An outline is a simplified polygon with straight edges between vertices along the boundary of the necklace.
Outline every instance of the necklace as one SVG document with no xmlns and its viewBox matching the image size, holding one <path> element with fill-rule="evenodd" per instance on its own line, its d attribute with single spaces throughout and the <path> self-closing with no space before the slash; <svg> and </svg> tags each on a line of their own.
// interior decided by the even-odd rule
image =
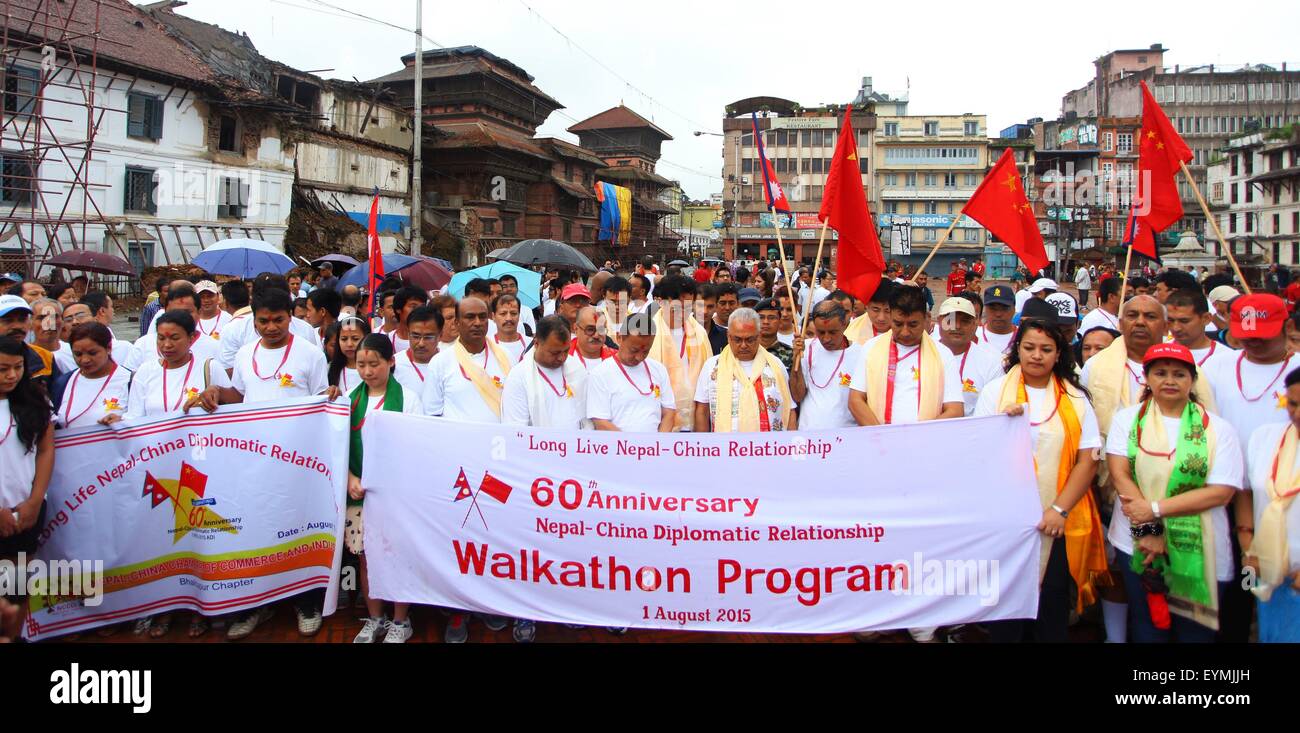
<svg viewBox="0 0 1300 733">
<path fill-rule="evenodd" d="M 639 388 L 631 378 L 620 359 L 615 358 L 615 361 L 626 380 L 631 384 L 638 393 L 644 396 L 651 396 L 655 392 L 657 388 L 653 381 L 653 377 L 646 362 L 642 362 L 649 381 L 649 386 L 644 392 Z"/>
<path fill-rule="evenodd" d="M 1282 360 L 1281 368 L 1261 393 L 1254 397 L 1248 397 L 1244 391 L 1244 387 L 1242 377 L 1242 363 L 1245 357 L 1244 351 L 1239 357 L 1236 367 L 1236 379 L 1239 392 L 1246 401 L 1251 403 L 1259 401 L 1265 394 L 1269 392 L 1277 381 L 1283 374 L 1290 362 L 1289 358 Z"/>
<path fill-rule="evenodd" d="M 180 408 L 181 402 L 185 395 L 185 386 L 188 382 L 194 365 L 194 358 L 192 353 L 189 358 L 188 367 L 181 384 L 181 393 L 174 405 L 169 410 L 174 411 Z M 169 371 L 164 361 L 163 368 L 163 404 L 164 410 L 168 410 L 168 405 L 169 401 L 168 397 L 167 376 Z"/>
<path fill-rule="evenodd" d="M 840 355 L 830 377 L 822 384 L 818 384 L 815 379 L 815 375 L 813 369 L 813 349 L 809 347 L 808 354 L 808 374 L 809 380 L 816 389 L 826 389 L 835 378 L 844 360 L 848 348 L 840 349 Z"/>
<path fill-rule="evenodd" d="M 567 383 L 567 377 L 563 374 L 563 370 L 561 367 L 562 385 L 562 389 L 557 389 L 542 370 L 540 366 L 535 366 L 538 373 L 554 393 L 559 397 L 563 399 L 568 395 L 569 391 Z"/>
<path fill-rule="evenodd" d="M 408 360 L 415 372 L 422 382 L 426 380 L 422 372 L 419 368 L 412 355 L 409 349 L 405 352 L 408 354 Z"/>
<path fill-rule="evenodd" d="M 70 415 L 73 407 L 75 399 L 75 391 L 78 381 L 82 374 L 81 371 L 76 372 L 72 379 L 72 383 L 69 389 L 67 408 L 65 410 L 64 426 L 67 427 L 73 422 L 86 414 L 102 395 L 111 381 L 117 369 L 118 365 L 114 363 L 112 368 L 109 373 L 104 379 L 104 383 L 96 394 L 88 403 L 85 409 L 75 416 Z"/>
<path fill-rule="evenodd" d="M 294 341 L 294 335 L 290 334 L 285 348 L 285 352 L 279 364 L 271 375 L 263 377 L 260 372 L 257 365 L 257 351 L 261 345 L 261 338 L 256 342 L 252 354 L 252 368 L 256 377 L 262 381 L 266 381 L 272 378 L 279 378 L 281 369 L 285 366 L 289 358 Z"/>
</svg>

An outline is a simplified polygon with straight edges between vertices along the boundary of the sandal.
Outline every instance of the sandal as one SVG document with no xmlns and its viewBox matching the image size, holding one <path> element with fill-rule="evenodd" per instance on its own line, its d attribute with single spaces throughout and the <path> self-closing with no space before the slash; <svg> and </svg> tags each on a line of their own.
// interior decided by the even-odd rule
<svg viewBox="0 0 1300 733">
<path fill-rule="evenodd" d="M 133 634 L 138 636 L 143 635 L 148 632 L 152 624 L 153 620 L 153 616 L 147 616 L 136 620 L 133 629 Z"/>
<path fill-rule="evenodd" d="M 169 613 L 165 613 L 154 617 L 153 621 L 149 629 L 148 633 L 150 637 L 156 639 L 165 636 L 170 630 L 171 617 Z"/>
<path fill-rule="evenodd" d="M 211 627 L 206 617 L 199 614 L 195 614 L 192 619 L 187 633 L 189 638 L 194 639 L 204 636 Z"/>
</svg>

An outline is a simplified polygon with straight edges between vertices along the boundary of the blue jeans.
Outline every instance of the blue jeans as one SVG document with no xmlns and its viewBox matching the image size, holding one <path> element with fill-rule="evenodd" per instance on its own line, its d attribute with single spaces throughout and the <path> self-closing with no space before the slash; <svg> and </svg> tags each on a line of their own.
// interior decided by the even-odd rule
<svg viewBox="0 0 1300 733">
<path fill-rule="evenodd" d="M 1216 635 L 1215 630 L 1181 616 L 1171 613 L 1171 625 L 1169 629 L 1157 629 L 1151 620 L 1146 599 L 1147 595 L 1140 578 L 1131 568 L 1131 555 L 1117 550 L 1115 562 L 1122 568 L 1122 578 L 1128 598 L 1128 634 L 1130 643 L 1214 643 Z M 1218 596 L 1221 602 L 1227 590 L 1229 582 L 1218 582 Z"/>
</svg>

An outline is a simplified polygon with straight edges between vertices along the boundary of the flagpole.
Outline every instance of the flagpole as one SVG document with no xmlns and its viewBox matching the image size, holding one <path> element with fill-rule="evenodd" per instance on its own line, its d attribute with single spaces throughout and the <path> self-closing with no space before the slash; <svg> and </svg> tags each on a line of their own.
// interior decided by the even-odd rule
<svg viewBox="0 0 1300 733">
<path fill-rule="evenodd" d="M 818 273 L 817 268 L 819 268 L 823 249 L 824 240 L 826 236 L 828 228 L 828 222 L 823 221 L 819 239 L 816 257 L 814 261 L 814 270 L 813 274 L 814 290 L 818 281 Z M 806 333 L 806 328 L 811 310 L 811 297 L 809 301 L 810 307 L 805 310 L 800 328 L 798 332 L 801 335 Z"/>
<path fill-rule="evenodd" d="M 790 306 L 792 317 L 792 322 L 798 323 L 800 319 L 795 309 L 794 303 L 796 296 L 794 290 L 793 284 L 786 261 L 786 257 L 782 238 L 777 218 L 777 214 L 774 206 L 770 206 L 769 211 L 772 217 L 775 234 L 777 239 L 783 274 L 785 278 L 790 295 Z M 802 336 L 802 331 L 795 335 Z"/>
<path fill-rule="evenodd" d="M 1131 264 L 1131 259 L 1133 248 L 1131 240 L 1127 248 L 1124 268 L 1121 274 L 1120 310 L 1122 310 L 1124 302 L 1124 297 L 1126 292 Z"/>
<path fill-rule="evenodd" d="M 1195 181 L 1185 162 L 1180 159 L 1179 163 L 1182 171 L 1189 183 L 1195 196 L 1216 236 L 1221 244 L 1238 279 L 1242 284 L 1246 294 L 1251 294 L 1251 289 L 1243 275 L 1233 254 L 1232 245 L 1225 240 L 1215 218 L 1212 214 Z"/>
<path fill-rule="evenodd" d="M 940 247 L 947 241 L 957 224 L 963 214 L 958 212 L 954 217 L 952 222 L 942 236 L 939 241 L 923 262 L 917 269 L 909 282 L 916 284 L 916 278 L 926 267 L 937 253 Z"/>
</svg>

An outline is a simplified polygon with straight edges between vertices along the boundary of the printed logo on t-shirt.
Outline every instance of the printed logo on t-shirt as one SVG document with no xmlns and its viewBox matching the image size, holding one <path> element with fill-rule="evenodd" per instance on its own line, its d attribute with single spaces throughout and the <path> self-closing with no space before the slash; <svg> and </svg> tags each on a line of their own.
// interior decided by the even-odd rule
<svg viewBox="0 0 1300 733">
<path fill-rule="evenodd" d="M 912 377 L 913 381 L 918 382 L 920 381 L 920 377 L 919 368 L 915 366 L 911 367 Z"/>
<path fill-rule="evenodd" d="M 1284 392 L 1275 392 L 1274 395 L 1276 399 L 1276 406 L 1280 409 L 1287 409 L 1287 401 L 1286 396 Z"/>
<path fill-rule="evenodd" d="M 841 373 L 839 377 L 839 382 L 840 386 L 849 386 L 851 383 L 851 375 L 847 373 Z"/>
<path fill-rule="evenodd" d="M 291 374 L 285 373 L 281 373 L 279 380 L 279 386 L 282 388 L 290 388 L 296 386 L 296 385 Z"/>
<path fill-rule="evenodd" d="M 963 392 L 968 393 L 978 393 L 979 390 L 976 387 L 972 379 L 966 378 L 963 382 Z"/>
<path fill-rule="evenodd" d="M 118 398 L 105 398 L 103 402 L 105 414 L 110 412 L 119 411 L 123 409 Z"/>
<path fill-rule="evenodd" d="M 499 376 L 493 375 L 492 380 L 493 385 L 498 389 L 503 389 L 504 387 L 503 383 Z"/>
</svg>

